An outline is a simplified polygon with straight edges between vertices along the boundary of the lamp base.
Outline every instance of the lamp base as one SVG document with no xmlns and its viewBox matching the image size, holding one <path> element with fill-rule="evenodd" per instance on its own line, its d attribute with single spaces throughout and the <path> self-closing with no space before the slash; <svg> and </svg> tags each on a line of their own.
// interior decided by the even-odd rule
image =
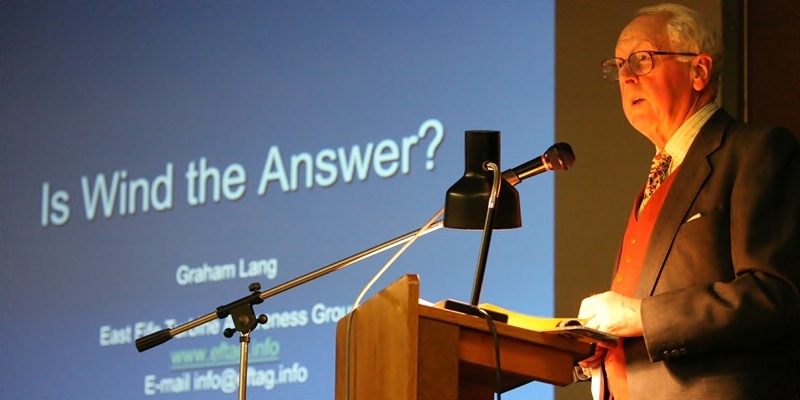
<svg viewBox="0 0 800 400">
<path fill-rule="evenodd" d="M 466 314 L 481 317 L 485 317 L 477 309 L 480 307 L 466 303 L 450 299 L 444 301 L 444 308 L 450 310 Z M 491 310 L 481 309 L 491 317 L 493 321 L 507 323 L 508 321 L 508 315 Z"/>
</svg>

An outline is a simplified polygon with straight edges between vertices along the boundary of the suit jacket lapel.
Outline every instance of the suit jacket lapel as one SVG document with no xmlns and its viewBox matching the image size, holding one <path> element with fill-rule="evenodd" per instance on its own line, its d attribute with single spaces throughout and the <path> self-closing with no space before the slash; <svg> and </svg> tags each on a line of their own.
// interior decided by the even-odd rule
<svg viewBox="0 0 800 400">
<path fill-rule="evenodd" d="M 716 150 L 720 145 L 723 134 L 726 128 L 733 120 L 725 111 L 719 110 L 711 117 L 701 129 L 690 148 L 674 180 L 660 212 L 650 238 L 642 269 L 641 275 L 637 288 L 637 298 L 644 298 L 652 295 L 679 227 L 685 220 L 690 207 L 711 171 L 707 156 Z"/>
</svg>

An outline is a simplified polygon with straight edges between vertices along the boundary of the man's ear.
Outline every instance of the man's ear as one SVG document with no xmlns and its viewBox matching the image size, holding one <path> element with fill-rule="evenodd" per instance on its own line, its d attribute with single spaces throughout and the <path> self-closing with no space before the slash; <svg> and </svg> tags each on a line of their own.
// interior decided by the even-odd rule
<svg viewBox="0 0 800 400">
<path fill-rule="evenodd" d="M 702 91 L 711 84 L 711 72 L 713 64 L 713 60 L 709 54 L 701 53 L 692 61 L 692 65 L 691 76 L 693 88 L 698 92 Z"/>
</svg>

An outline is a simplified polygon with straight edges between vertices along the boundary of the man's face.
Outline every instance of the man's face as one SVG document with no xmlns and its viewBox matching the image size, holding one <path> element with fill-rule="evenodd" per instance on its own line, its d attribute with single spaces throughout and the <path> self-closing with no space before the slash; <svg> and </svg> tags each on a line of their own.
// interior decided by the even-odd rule
<svg viewBox="0 0 800 400">
<path fill-rule="evenodd" d="M 654 143 L 657 147 L 663 148 L 666 142 L 684 121 L 696 111 L 694 102 L 690 63 L 678 61 L 673 55 L 655 55 L 653 59 L 653 70 L 642 76 L 633 75 L 627 62 L 619 72 L 619 81 L 623 110 L 630 124 Z M 631 53 L 644 50 L 657 51 L 686 51 L 686 49 L 672 49 L 666 31 L 667 16 L 647 15 L 635 18 L 621 33 L 615 51 L 615 56 L 626 60 Z"/>
</svg>

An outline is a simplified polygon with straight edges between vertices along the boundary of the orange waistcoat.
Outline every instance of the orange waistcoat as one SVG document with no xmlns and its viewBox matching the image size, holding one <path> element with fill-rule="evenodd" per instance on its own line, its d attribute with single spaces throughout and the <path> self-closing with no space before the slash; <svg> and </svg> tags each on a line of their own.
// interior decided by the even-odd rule
<svg viewBox="0 0 800 400">
<path fill-rule="evenodd" d="M 637 211 L 643 195 L 643 190 L 637 198 L 630 216 L 623 241 L 617 269 L 612 285 L 611 290 L 620 294 L 630 297 L 635 297 L 641 271 L 651 233 L 677 170 L 676 169 L 661 185 L 645 205 L 637 219 Z M 609 350 L 605 359 L 604 364 L 608 380 L 608 386 L 614 400 L 627 400 L 629 396 L 626 374 L 624 352 L 621 338 L 617 347 Z"/>
</svg>

